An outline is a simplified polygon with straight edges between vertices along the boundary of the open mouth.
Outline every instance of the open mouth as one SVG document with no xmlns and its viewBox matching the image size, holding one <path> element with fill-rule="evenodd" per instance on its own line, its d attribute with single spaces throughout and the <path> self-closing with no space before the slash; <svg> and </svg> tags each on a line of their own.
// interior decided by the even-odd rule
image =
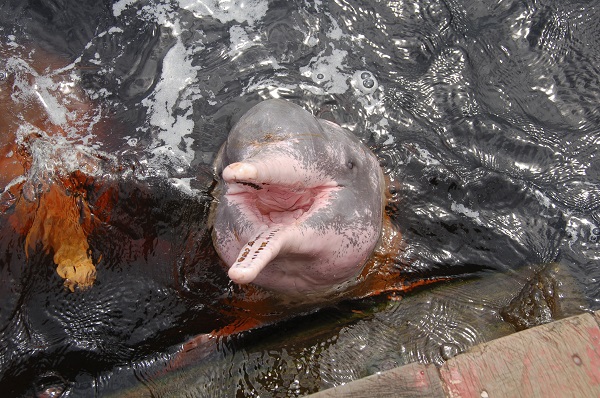
<svg viewBox="0 0 600 398">
<path fill-rule="evenodd" d="M 333 181 L 322 183 L 315 186 L 307 186 L 288 174 L 282 173 L 274 167 L 268 169 L 261 165 L 244 162 L 230 164 L 223 171 L 223 180 L 228 184 L 227 196 L 243 208 L 245 212 L 253 215 L 258 222 L 269 227 L 276 225 L 290 225 L 325 205 L 330 192 L 340 187 Z M 302 171 L 293 170 L 296 175 Z"/>
<path fill-rule="evenodd" d="M 264 224 L 270 226 L 277 224 L 291 224 L 314 211 L 319 205 L 335 187 L 333 186 L 322 186 L 309 188 L 285 186 L 262 183 L 238 181 L 236 184 L 230 184 L 228 196 L 235 195 L 236 199 L 244 202 L 246 211 L 250 211 Z"/>
<path fill-rule="evenodd" d="M 239 163 L 228 166 L 223 172 L 223 179 L 227 186 L 227 197 L 231 204 L 235 204 L 240 210 L 243 217 L 252 224 L 256 235 L 243 238 L 249 240 L 244 243 L 228 273 L 230 278 L 237 283 L 244 284 L 252 282 L 265 267 L 278 256 L 281 251 L 286 251 L 295 245 L 299 235 L 296 227 L 330 203 L 329 199 L 332 192 L 341 188 L 334 182 L 327 182 L 314 186 L 305 186 L 296 179 L 290 178 L 286 180 L 280 174 L 273 178 L 273 171 L 261 169 L 249 163 Z"/>
</svg>

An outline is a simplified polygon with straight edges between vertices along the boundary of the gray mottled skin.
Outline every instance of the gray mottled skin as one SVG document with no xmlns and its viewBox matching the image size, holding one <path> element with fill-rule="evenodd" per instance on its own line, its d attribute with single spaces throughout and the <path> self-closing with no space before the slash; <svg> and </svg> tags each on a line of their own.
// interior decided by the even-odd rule
<svg viewBox="0 0 600 398">
<path fill-rule="evenodd" d="M 229 268 L 229 276 L 235 282 L 242 284 L 251 283 L 276 291 L 291 295 L 299 295 L 325 292 L 338 289 L 356 279 L 378 241 L 382 226 L 384 181 L 377 159 L 357 138 L 334 123 L 319 119 L 293 103 L 281 100 L 267 100 L 250 109 L 232 129 L 215 162 L 215 171 L 218 182 L 215 196 L 216 208 L 214 215 L 213 242 L 217 251 Z"/>
</svg>

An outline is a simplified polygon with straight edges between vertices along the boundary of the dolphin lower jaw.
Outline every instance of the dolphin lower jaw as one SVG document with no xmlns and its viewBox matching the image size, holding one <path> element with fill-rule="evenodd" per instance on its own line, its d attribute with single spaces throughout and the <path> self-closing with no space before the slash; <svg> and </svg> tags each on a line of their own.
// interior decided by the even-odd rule
<svg viewBox="0 0 600 398">
<path fill-rule="evenodd" d="M 230 267 L 228 274 L 233 281 L 240 284 L 245 284 L 253 282 L 259 274 L 274 260 L 281 254 L 288 257 L 293 256 L 293 252 L 300 250 L 300 254 L 306 258 L 311 256 L 311 251 L 319 252 L 313 248 L 301 248 L 297 245 L 297 241 L 302 239 L 303 224 L 308 218 L 318 216 L 318 212 L 329 205 L 330 196 L 339 188 L 332 186 L 305 188 L 292 188 L 268 185 L 260 183 L 247 184 L 242 181 L 232 184 L 227 184 L 227 192 L 225 196 L 232 207 L 237 207 L 238 225 L 247 225 L 246 233 L 240 234 L 238 242 L 243 245 Z"/>
<path fill-rule="evenodd" d="M 348 219 L 347 213 L 352 204 L 350 196 L 344 194 L 346 187 L 332 183 L 322 186 L 302 187 L 292 181 L 288 186 L 269 184 L 258 181 L 250 182 L 240 180 L 234 183 L 226 183 L 224 197 L 228 204 L 226 209 L 235 210 L 235 216 L 230 216 L 237 226 L 227 246 L 233 251 L 223 257 L 229 266 L 228 275 L 233 282 L 240 284 L 253 283 L 290 296 L 313 293 L 334 292 L 341 286 L 356 283 L 379 236 L 379 228 L 371 220 L 381 218 L 381 214 L 369 207 L 355 210 L 356 215 Z"/>
<path fill-rule="evenodd" d="M 368 229 L 360 229 L 358 225 L 349 225 L 348 229 L 355 231 L 352 235 L 344 234 L 327 224 L 309 226 L 304 223 L 296 223 L 289 224 L 275 224 L 270 226 L 253 224 L 256 228 L 247 242 L 232 244 L 231 247 L 242 247 L 226 261 L 230 266 L 228 274 L 232 281 L 239 284 L 252 283 L 289 296 L 300 296 L 306 293 L 327 294 L 341 290 L 340 286 L 356 283 L 373 248 L 367 241 L 376 241 L 377 233 Z M 357 236 L 364 241 L 356 242 Z"/>
<path fill-rule="evenodd" d="M 343 292 L 345 288 L 358 282 L 369 253 L 357 247 L 353 247 L 348 240 L 334 229 L 305 229 L 293 227 L 287 230 L 277 231 L 286 235 L 285 245 L 277 255 L 270 259 L 269 263 L 256 276 L 252 281 L 255 284 L 283 294 L 287 296 L 303 296 L 309 293 L 322 297 Z"/>
</svg>

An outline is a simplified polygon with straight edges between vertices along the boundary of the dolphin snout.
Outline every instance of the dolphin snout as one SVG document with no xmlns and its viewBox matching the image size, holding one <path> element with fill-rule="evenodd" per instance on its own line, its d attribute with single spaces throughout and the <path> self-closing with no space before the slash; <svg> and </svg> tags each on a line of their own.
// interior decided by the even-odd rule
<svg viewBox="0 0 600 398">
<path fill-rule="evenodd" d="M 245 162 L 237 162 L 229 165 L 223 170 L 222 177 L 225 182 L 249 181 L 257 180 L 258 176 L 258 169 L 253 164 Z"/>
</svg>

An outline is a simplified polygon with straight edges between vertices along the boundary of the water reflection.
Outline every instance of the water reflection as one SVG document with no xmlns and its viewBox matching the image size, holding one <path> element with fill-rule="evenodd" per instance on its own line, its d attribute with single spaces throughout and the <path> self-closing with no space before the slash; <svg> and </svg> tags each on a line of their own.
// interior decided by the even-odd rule
<svg viewBox="0 0 600 398">
<path fill-rule="evenodd" d="M 51 135 L 50 124 L 64 129 L 69 123 L 56 116 L 51 123 L 38 123 L 39 116 L 66 104 L 49 104 L 48 99 L 69 97 L 64 90 L 77 90 L 94 122 L 81 117 L 69 140 L 33 139 L 28 163 L 16 162 L 3 168 L 2 187 L 30 187 L 25 190 L 3 189 L 2 204 L 0 311 L 0 384 L 15 396 L 66 388 L 74 394 L 176 395 L 178 383 L 199 394 L 293 396 L 345 382 L 385 368 L 416 360 L 438 363 L 473 344 L 528 326 L 583 309 L 598 309 L 598 163 L 596 159 L 598 129 L 597 6 L 578 2 L 372 2 L 222 2 L 131 0 L 69 4 L 43 1 L 2 3 L 0 32 L 11 55 L 3 57 L 2 98 L 4 129 L 15 131 L 24 121 Z M 164 373 L 170 357 L 186 339 L 232 321 L 215 303 L 229 288 L 207 235 L 211 161 L 233 123 L 258 100 L 273 97 L 292 99 L 319 116 L 342 124 L 374 148 L 395 189 L 388 211 L 405 238 L 406 249 L 398 260 L 411 278 L 458 275 L 467 281 L 410 294 L 398 301 L 376 300 L 348 303 L 262 330 L 221 340 L 191 367 Z M 64 291 L 51 256 L 41 247 L 26 254 L 26 233 L 7 226 L 20 196 L 34 204 L 49 183 L 63 187 L 74 171 L 81 171 L 78 189 L 96 223 L 85 235 L 97 274 L 92 289 L 76 292 Z M 561 267 L 552 279 L 571 286 L 563 295 L 567 308 L 554 313 L 542 302 L 548 289 L 534 289 L 527 281 L 531 278 L 553 286 L 547 277 L 534 277 L 553 261 Z M 48 105 L 31 107 L 22 93 L 36 94 L 26 80 L 13 85 L 11 70 L 44 63 L 49 66 L 35 71 L 38 84 L 56 82 L 44 97 Z M 9 156 L 16 135 L 2 135 L 2 157 Z M 77 167 L 69 169 L 64 160 L 75 157 Z M 56 64 L 40 53 L 61 59 Z M 9 113 L 18 120 L 7 123 Z"/>
</svg>

